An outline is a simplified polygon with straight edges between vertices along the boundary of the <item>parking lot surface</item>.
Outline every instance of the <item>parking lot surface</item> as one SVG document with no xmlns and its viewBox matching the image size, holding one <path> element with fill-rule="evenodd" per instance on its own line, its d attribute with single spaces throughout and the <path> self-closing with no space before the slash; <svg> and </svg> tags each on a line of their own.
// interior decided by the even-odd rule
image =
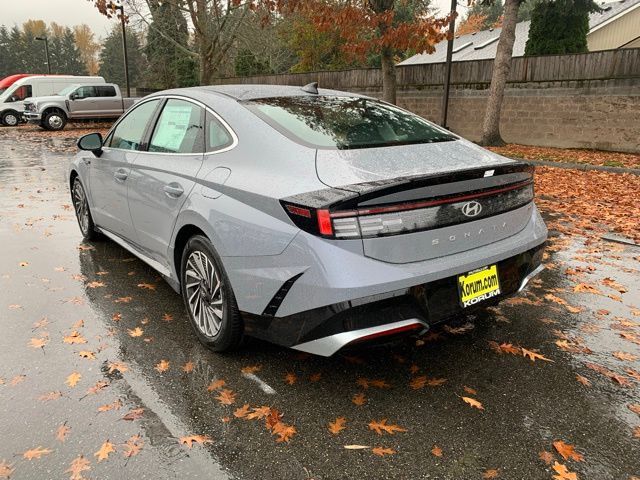
<svg viewBox="0 0 640 480">
<path fill-rule="evenodd" d="M 552 228 L 545 269 L 524 294 L 503 303 L 486 317 L 466 319 L 397 344 L 343 352 L 331 358 L 314 357 L 253 340 L 234 354 L 213 354 L 200 345 L 192 332 L 181 299 L 152 269 L 112 242 L 82 243 L 64 174 L 79 130 L 70 129 L 55 135 L 28 127 L 0 129 L 0 452 L 0 478 L 25 479 L 71 478 L 335 479 L 631 479 L 640 477 L 640 247 L 605 241 L 589 233 L 561 232 Z M 563 222 L 544 201 L 545 217 L 560 226 Z"/>
</svg>

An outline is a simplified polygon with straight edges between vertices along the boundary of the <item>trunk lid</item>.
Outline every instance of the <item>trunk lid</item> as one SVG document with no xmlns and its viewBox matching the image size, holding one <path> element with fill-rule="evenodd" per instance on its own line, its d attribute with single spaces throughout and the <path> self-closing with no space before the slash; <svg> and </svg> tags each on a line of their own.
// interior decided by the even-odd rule
<svg viewBox="0 0 640 480">
<path fill-rule="evenodd" d="M 318 150 L 317 155 L 317 173 L 321 181 L 331 186 L 333 191 L 341 191 L 348 198 L 332 205 L 331 216 L 336 238 L 362 238 L 364 256 L 391 263 L 409 263 L 442 257 L 491 244 L 516 234 L 526 227 L 533 214 L 533 168 L 529 165 L 504 158 L 463 140 L 452 142 L 358 150 Z"/>
</svg>

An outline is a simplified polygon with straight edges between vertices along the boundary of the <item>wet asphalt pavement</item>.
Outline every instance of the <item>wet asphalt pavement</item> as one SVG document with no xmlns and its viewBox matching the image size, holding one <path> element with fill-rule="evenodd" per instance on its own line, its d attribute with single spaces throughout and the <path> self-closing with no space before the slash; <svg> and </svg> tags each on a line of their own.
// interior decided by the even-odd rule
<svg viewBox="0 0 640 480">
<path fill-rule="evenodd" d="M 502 304 L 489 315 L 395 345 L 348 352 L 327 359 L 305 355 L 254 340 L 238 352 L 226 355 L 213 354 L 200 345 L 192 332 L 180 297 L 149 267 L 112 242 L 82 243 L 64 176 L 74 130 L 55 137 L 28 127 L 0 131 L 0 478 L 31 479 L 67 478 L 346 479 L 551 479 L 562 464 L 579 479 L 632 479 L 640 470 L 640 248 L 579 237 L 552 235 L 546 269 L 522 296 Z M 278 416 L 296 431 L 283 443 L 267 426 Z M 403 429 L 392 434 L 369 429 L 369 422 L 384 420 Z M 552 444 L 559 440 L 573 446 L 579 454 L 565 460 Z M 268 406 L 268 418 L 247 419 L 246 411 Z M 339 417 L 346 418 L 345 428 L 334 435 L 327 427 Z M 115 449 L 102 460 L 96 454 L 107 440 Z M 189 448 L 180 440 L 192 435 L 206 435 Z M 522 348 L 542 354 L 547 360 L 524 357 Z M 471 407 L 462 397 L 478 400 L 484 409 Z M 39 446 L 45 451 L 34 455 L 22 455 Z M 370 448 L 345 449 L 351 444 Z M 61 425 L 69 429 L 61 439 Z"/>
</svg>

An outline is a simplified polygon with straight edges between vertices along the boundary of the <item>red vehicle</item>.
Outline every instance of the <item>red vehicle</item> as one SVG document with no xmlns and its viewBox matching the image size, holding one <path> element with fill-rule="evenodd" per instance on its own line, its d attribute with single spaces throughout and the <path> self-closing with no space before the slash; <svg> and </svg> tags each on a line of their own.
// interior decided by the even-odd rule
<svg viewBox="0 0 640 480">
<path fill-rule="evenodd" d="M 1 94 L 9 87 L 18 80 L 22 79 L 23 78 L 33 76 L 37 74 L 15 74 L 6 77 L 0 80 L 0 94 Z"/>
</svg>

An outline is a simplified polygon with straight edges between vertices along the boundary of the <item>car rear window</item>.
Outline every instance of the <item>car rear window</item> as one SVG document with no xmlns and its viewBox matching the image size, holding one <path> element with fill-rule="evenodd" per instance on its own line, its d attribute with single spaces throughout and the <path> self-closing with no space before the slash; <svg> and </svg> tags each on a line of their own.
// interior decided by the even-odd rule
<svg viewBox="0 0 640 480">
<path fill-rule="evenodd" d="M 244 102 L 245 106 L 280 132 L 299 143 L 316 148 L 356 149 L 422 143 L 429 143 L 456 140 L 457 137 L 416 115 L 391 105 L 367 98 L 330 96 L 294 96 L 266 98 Z"/>
</svg>

